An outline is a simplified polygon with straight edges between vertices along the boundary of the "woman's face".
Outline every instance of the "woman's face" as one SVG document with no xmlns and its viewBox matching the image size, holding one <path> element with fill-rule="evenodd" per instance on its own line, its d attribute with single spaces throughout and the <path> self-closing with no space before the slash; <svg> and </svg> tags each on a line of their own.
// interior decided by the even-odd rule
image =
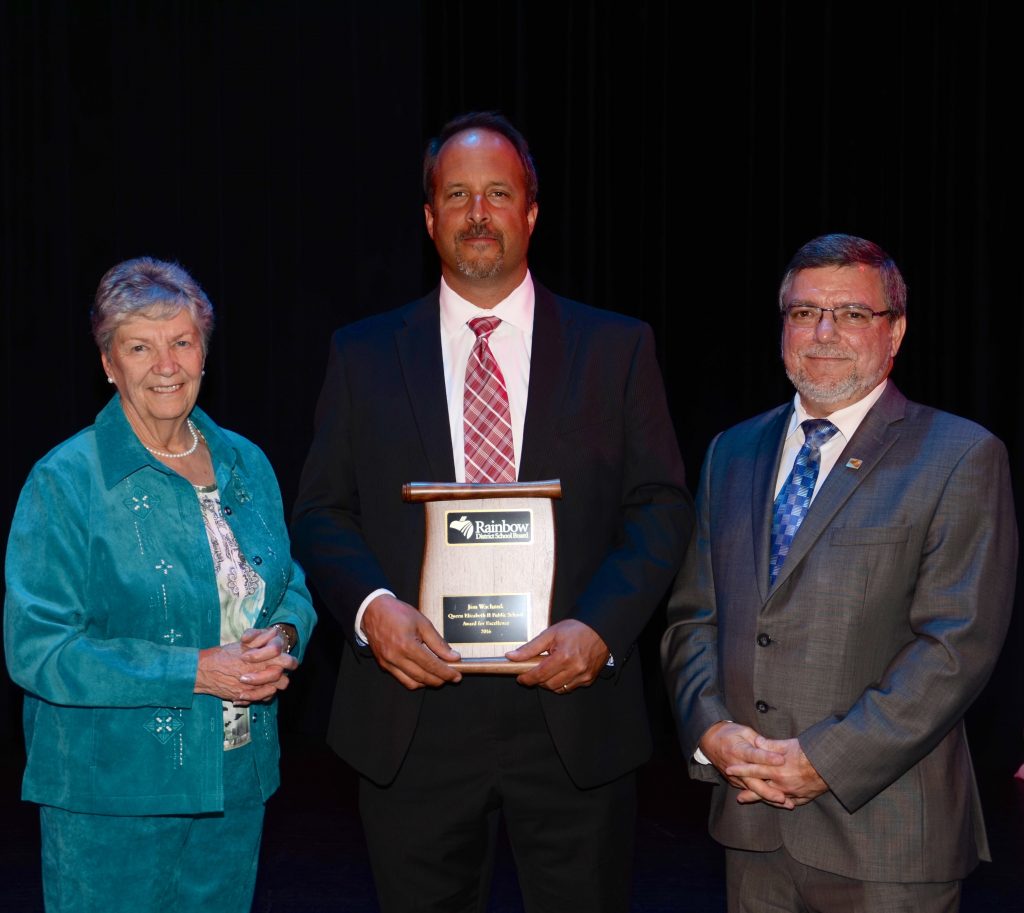
<svg viewBox="0 0 1024 913">
<path fill-rule="evenodd" d="M 205 359 L 201 335 L 187 310 L 183 309 L 171 318 L 151 319 L 141 315 L 127 320 L 116 329 L 109 356 L 101 355 L 104 370 L 113 380 L 121 396 L 126 414 L 149 426 L 165 422 L 185 421 L 197 399 Z"/>
</svg>

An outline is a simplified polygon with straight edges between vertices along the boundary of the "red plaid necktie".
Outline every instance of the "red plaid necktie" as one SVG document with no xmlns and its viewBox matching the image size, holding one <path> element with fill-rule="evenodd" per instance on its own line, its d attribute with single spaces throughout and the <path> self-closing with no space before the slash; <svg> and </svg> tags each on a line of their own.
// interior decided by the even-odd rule
<svg viewBox="0 0 1024 913">
<path fill-rule="evenodd" d="M 477 337 L 467 365 L 464 396 L 464 434 L 465 478 L 467 483 L 510 483 L 515 481 L 514 448 L 508 397 L 504 378 L 487 341 L 489 336 L 501 322 L 499 317 L 477 317 L 468 322 Z"/>
</svg>

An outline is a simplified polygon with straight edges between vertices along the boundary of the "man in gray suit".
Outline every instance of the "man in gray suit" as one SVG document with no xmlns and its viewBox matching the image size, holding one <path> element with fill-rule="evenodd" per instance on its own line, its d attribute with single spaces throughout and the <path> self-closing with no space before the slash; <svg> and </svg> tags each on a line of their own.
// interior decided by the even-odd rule
<svg viewBox="0 0 1024 913">
<path fill-rule="evenodd" d="M 691 776 L 713 783 L 709 831 L 725 847 L 729 913 L 804 911 L 823 913 L 940 913 L 958 910 L 961 879 L 990 854 L 962 719 L 991 674 L 1007 629 L 1012 605 L 1018 543 L 1006 450 L 999 440 L 972 422 L 908 401 L 887 378 L 906 331 L 906 287 L 893 260 L 874 243 L 844 234 L 812 239 L 795 254 L 781 283 L 782 352 L 788 376 L 798 392 L 793 401 L 717 435 L 706 454 L 698 494 L 698 528 L 670 600 L 661 660 Z"/>
</svg>

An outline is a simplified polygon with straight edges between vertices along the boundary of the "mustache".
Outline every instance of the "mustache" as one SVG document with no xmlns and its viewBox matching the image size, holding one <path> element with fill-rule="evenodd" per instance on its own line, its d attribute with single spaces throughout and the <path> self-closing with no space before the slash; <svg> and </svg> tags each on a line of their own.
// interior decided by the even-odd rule
<svg viewBox="0 0 1024 913">
<path fill-rule="evenodd" d="M 846 349 L 838 346 L 818 345 L 813 345 L 801 350 L 801 355 L 807 357 L 828 358 L 849 359 L 853 357 L 851 353 Z"/>
<path fill-rule="evenodd" d="M 461 241 L 477 238 L 485 238 L 500 241 L 504 240 L 501 232 L 493 230 L 482 224 L 477 224 L 471 228 L 457 233 L 456 240 Z"/>
</svg>

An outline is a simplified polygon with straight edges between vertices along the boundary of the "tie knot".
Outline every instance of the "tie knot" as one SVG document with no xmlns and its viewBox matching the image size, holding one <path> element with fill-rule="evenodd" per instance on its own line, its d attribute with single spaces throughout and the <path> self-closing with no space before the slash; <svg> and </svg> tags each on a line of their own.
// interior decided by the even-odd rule
<svg viewBox="0 0 1024 913">
<path fill-rule="evenodd" d="M 468 321 L 468 325 L 474 332 L 478 338 L 485 338 L 491 334 L 497 327 L 502 322 L 500 318 L 494 317 L 477 317 Z"/>
<path fill-rule="evenodd" d="M 800 424 L 805 435 L 805 440 L 813 449 L 818 449 L 826 443 L 839 429 L 827 419 L 807 419 Z"/>
</svg>

